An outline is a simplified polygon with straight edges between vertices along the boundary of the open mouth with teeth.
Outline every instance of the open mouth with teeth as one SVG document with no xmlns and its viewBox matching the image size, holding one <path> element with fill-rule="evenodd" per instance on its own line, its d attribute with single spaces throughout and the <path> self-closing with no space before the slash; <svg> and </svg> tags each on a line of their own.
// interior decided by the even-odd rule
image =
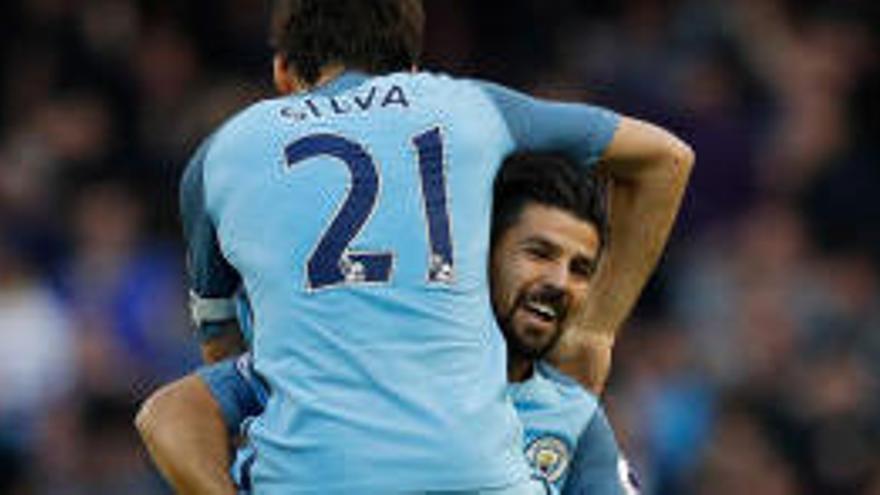
<svg viewBox="0 0 880 495">
<path fill-rule="evenodd" d="M 564 292 L 538 288 L 538 289 L 520 293 L 510 312 L 499 322 L 507 340 L 510 355 L 530 360 L 541 358 L 554 344 L 562 333 L 562 323 L 566 317 L 568 300 Z"/>
<path fill-rule="evenodd" d="M 550 323 L 554 322 L 558 319 L 559 311 L 554 306 L 537 301 L 527 301 L 524 305 L 524 309 L 537 317 L 541 320 Z"/>
<path fill-rule="evenodd" d="M 566 311 L 565 297 L 559 292 L 544 290 L 538 290 L 526 295 L 519 306 L 532 316 L 539 321 L 546 323 L 559 323 L 564 319 Z"/>
</svg>

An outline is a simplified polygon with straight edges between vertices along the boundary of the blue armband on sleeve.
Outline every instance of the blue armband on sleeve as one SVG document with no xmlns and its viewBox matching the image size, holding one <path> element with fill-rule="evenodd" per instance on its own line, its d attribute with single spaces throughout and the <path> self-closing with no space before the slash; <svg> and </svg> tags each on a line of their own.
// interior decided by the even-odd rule
<svg viewBox="0 0 880 495">
<path fill-rule="evenodd" d="M 204 381 L 213 397 L 219 404 L 225 423 L 230 431 L 237 431 L 246 418 L 259 414 L 263 411 L 268 395 L 267 388 L 253 370 L 250 354 L 244 355 L 199 368 L 196 373 Z"/>
<path fill-rule="evenodd" d="M 600 107 L 579 103 L 565 103 L 538 99 L 493 83 L 481 82 L 479 84 L 498 109 L 507 125 L 517 151 L 556 152 L 565 154 L 585 165 L 593 165 L 598 161 L 613 138 L 620 121 L 620 116 L 614 112 Z"/>
</svg>

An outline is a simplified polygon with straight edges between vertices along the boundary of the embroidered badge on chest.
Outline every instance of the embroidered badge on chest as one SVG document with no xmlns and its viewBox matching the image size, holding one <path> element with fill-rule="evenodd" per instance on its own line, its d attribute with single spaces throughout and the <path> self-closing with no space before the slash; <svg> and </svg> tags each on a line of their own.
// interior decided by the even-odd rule
<svg viewBox="0 0 880 495">
<path fill-rule="evenodd" d="M 554 483 L 562 477 L 568 467 L 571 456 L 570 449 L 564 440 L 557 436 L 551 435 L 546 435 L 535 438 L 529 445 L 526 450 L 526 457 L 532 467 L 538 472 L 545 477 L 547 481 Z"/>
</svg>

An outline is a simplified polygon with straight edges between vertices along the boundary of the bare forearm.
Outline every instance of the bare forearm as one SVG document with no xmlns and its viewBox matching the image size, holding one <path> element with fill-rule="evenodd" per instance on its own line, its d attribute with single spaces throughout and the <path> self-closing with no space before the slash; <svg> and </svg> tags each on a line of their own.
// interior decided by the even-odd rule
<svg viewBox="0 0 880 495">
<path fill-rule="evenodd" d="M 646 283 L 656 267 L 667 241 L 679 207 L 684 188 L 684 178 L 670 177 L 643 184 L 615 183 L 611 193 L 610 224 L 611 238 L 579 324 L 601 336 L 613 338 L 633 308 Z"/>
<path fill-rule="evenodd" d="M 230 456 L 229 437 L 220 410 L 202 381 L 194 376 L 188 376 L 164 387 L 156 392 L 143 404 L 136 419 L 136 425 L 153 460 L 164 476 L 178 494 L 209 495 L 234 495 L 236 490 L 229 474 Z"/>
</svg>

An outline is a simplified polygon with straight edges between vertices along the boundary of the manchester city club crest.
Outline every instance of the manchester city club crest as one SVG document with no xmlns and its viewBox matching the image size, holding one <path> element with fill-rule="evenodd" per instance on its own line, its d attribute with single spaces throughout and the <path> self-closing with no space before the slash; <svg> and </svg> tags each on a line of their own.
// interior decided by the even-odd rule
<svg viewBox="0 0 880 495">
<path fill-rule="evenodd" d="M 562 477 L 568 467 L 571 457 L 571 453 L 569 448 L 565 441 L 559 437 L 554 435 L 546 435 L 535 438 L 529 445 L 526 450 L 526 455 L 530 465 L 543 475 L 547 481 L 554 483 Z"/>
</svg>

